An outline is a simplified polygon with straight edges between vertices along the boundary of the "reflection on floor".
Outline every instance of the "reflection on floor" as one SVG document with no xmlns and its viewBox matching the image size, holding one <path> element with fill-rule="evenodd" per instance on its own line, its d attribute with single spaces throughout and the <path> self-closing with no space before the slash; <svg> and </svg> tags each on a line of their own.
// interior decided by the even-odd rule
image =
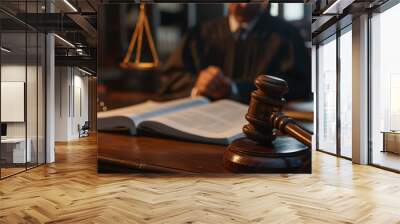
<svg viewBox="0 0 400 224">
<path fill-rule="evenodd" d="M 341 156 L 349 158 L 352 158 L 352 148 L 344 147 L 342 147 L 341 150 Z"/>
<path fill-rule="evenodd" d="M 399 170 L 400 172 L 400 155 L 390 152 L 388 152 L 374 151 L 372 159 L 373 159 L 373 164 L 379 165 L 380 166 L 387 167 L 391 169 Z"/>
<path fill-rule="evenodd" d="M 400 175 L 395 173 L 369 166 L 355 165 L 349 161 L 319 152 L 313 152 L 313 173 L 297 175 L 231 175 L 183 176 L 139 174 L 97 174 L 97 161 L 96 136 L 65 144 L 56 144 L 56 163 L 42 166 L 0 181 L 0 223 L 154 223 L 386 223 L 398 223 L 400 219 L 400 200 L 393 200 L 400 197 Z"/>
<path fill-rule="evenodd" d="M 24 168 L 1 168 L 1 177 L 3 178 L 14 174 L 25 170 L 25 166 Z"/>
<path fill-rule="evenodd" d="M 27 169 L 33 168 L 37 166 L 37 164 L 33 163 L 27 163 L 26 167 L 25 168 L 25 164 L 21 164 L 16 167 L 10 166 L 2 167 L 0 171 L 1 173 L 1 178 L 4 178 L 24 171 Z"/>
</svg>

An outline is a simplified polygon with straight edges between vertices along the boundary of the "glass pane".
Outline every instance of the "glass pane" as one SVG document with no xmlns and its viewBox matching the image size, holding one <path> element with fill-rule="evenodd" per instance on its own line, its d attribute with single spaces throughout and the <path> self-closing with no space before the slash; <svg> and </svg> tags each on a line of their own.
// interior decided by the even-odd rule
<svg viewBox="0 0 400 224">
<path fill-rule="evenodd" d="M 0 147 L 0 156 L 1 178 L 6 176 L 22 171 L 45 161 L 45 145 L 44 141 L 45 131 L 45 83 L 44 69 L 45 61 L 45 38 L 44 34 L 40 34 L 25 25 L 21 22 L 10 17 L 7 22 L 0 24 L 1 56 L 0 60 L 1 70 L 1 105 L 2 139 Z M 0 6 L 21 16 L 25 13 L 43 13 L 45 9 L 44 6 L 45 0 L 39 1 L 11 1 L 5 2 L 1 1 Z M 9 16 L 0 11 L 0 17 L 7 18 Z"/>
<path fill-rule="evenodd" d="M 372 69 L 371 86 L 372 90 L 371 97 L 371 115 L 372 159 L 372 163 L 398 170 L 400 170 L 400 105 L 398 97 L 400 94 L 400 64 L 398 59 L 398 55 L 400 51 L 400 45 L 398 41 L 400 38 L 400 30 L 392 27 L 398 27 L 398 21 L 400 21 L 400 4 L 380 14 L 374 15 L 371 20 L 372 30 Z"/>
<path fill-rule="evenodd" d="M 277 3 L 271 3 L 270 6 L 270 14 L 271 16 L 275 16 L 275 17 L 279 15 L 279 4 Z"/>
<path fill-rule="evenodd" d="M 318 126 L 318 149 L 332 153 L 336 153 L 336 83 L 336 41 L 335 39 L 327 43 L 319 46 L 318 51 L 318 113 L 318 120 L 317 118 Z"/>
<path fill-rule="evenodd" d="M 30 32 L 26 34 L 28 39 L 27 43 L 28 45 L 27 47 L 28 51 L 27 60 L 27 80 L 26 84 L 27 88 L 26 100 L 27 106 L 27 142 L 28 144 L 27 149 L 32 153 L 28 153 L 29 158 L 28 159 L 28 168 L 33 167 L 37 165 L 37 156 L 38 158 L 37 149 L 37 134 L 38 130 L 37 107 L 37 100 L 38 96 L 37 93 L 38 69 L 37 65 L 38 61 L 38 53 L 37 49 L 38 41 L 38 36 L 36 32 Z"/>
<path fill-rule="evenodd" d="M 1 119 L 3 133 L 2 131 L 1 148 L 1 169 L 2 177 L 8 176 L 21 171 L 25 170 L 26 161 L 31 157 L 29 155 L 30 151 L 26 151 L 26 147 L 27 143 L 26 138 L 25 100 L 26 82 L 26 32 L 4 33 L 1 34 L 1 46 L 7 49 L 7 51 L 1 50 Z"/>
<path fill-rule="evenodd" d="M 304 4 L 302 3 L 285 3 L 284 6 L 284 16 L 285 20 L 290 21 L 300 20 L 304 18 Z"/>
<path fill-rule="evenodd" d="M 340 129 L 340 140 L 341 146 L 340 144 L 341 155 L 347 157 L 352 158 L 352 32 L 350 31 L 343 34 L 340 38 L 340 96 L 340 122 L 341 120 Z"/>
<path fill-rule="evenodd" d="M 36 30 L 27 30 L 27 78 L 26 82 L 27 90 L 26 97 L 27 97 L 26 101 L 27 107 L 26 106 L 27 116 L 27 151 L 31 150 L 30 157 L 28 160 L 27 167 L 29 168 L 37 166 L 38 161 L 38 94 L 38 47 L 38 43 L 39 39 Z M 26 13 L 38 13 L 38 4 L 37 0 L 32 2 L 27 2 Z M 37 20 L 37 17 L 32 18 Z"/>
<path fill-rule="evenodd" d="M 42 164 L 45 163 L 45 60 L 46 56 L 45 49 L 45 34 L 39 34 L 38 39 L 39 37 L 38 46 L 38 75 L 37 79 L 38 85 L 38 137 L 37 143 L 38 151 L 38 164 Z"/>
</svg>

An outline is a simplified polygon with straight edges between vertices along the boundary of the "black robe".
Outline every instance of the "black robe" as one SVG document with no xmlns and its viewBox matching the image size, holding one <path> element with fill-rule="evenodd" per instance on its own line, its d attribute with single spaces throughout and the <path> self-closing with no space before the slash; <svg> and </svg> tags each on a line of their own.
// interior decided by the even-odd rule
<svg viewBox="0 0 400 224">
<path fill-rule="evenodd" d="M 195 83 L 196 77 L 200 70 L 213 65 L 221 68 L 225 76 L 229 77 L 236 83 L 239 92 L 237 100 L 244 102 L 249 102 L 251 92 L 255 87 L 253 82 L 256 77 L 261 74 L 273 75 L 282 78 L 288 82 L 290 90 L 286 97 L 288 99 L 305 99 L 311 95 L 311 64 L 310 55 L 305 46 L 304 41 L 295 27 L 278 18 L 263 14 L 259 18 L 254 27 L 248 34 L 244 43 L 239 45 L 229 27 L 228 17 L 226 17 L 210 21 L 195 27 L 186 34 L 180 46 L 170 57 L 163 71 L 163 84 L 159 94 L 173 98 L 188 96 Z"/>
</svg>

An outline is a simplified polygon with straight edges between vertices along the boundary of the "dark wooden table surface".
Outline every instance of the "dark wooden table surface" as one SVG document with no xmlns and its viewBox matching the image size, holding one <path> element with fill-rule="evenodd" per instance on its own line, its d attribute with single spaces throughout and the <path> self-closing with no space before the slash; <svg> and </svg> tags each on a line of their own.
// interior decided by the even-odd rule
<svg viewBox="0 0 400 224">
<path fill-rule="evenodd" d="M 161 138 L 152 134 L 146 135 L 133 136 L 119 132 L 112 133 L 110 132 L 97 132 L 98 142 L 98 168 L 99 172 L 153 172 L 157 173 L 161 172 L 176 173 L 230 173 L 222 165 L 222 159 L 226 146 L 197 143 L 166 138 Z M 135 93 L 129 94 L 123 93 L 116 93 L 106 98 L 109 105 L 113 104 L 111 108 L 125 106 L 143 101 L 149 97 L 145 94 L 139 95 Z M 312 121 L 311 123 L 306 119 L 310 127 L 312 127 Z M 300 119 L 304 117 L 302 112 Z M 297 118 L 294 114 L 290 115 Z M 306 117 L 312 117 L 311 115 Z"/>
<path fill-rule="evenodd" d="M 223 167 L 222 162 L 223 155 L 227 146 L 191 142 L 171 139 L 160 136 L 156 136 L 143 134 L 137 136 L 133 136 L 123 133 L 97 132 L 98 142 L 98 170 L 100 173 L 119 172 L 125 172 L 129 173 L 133 172 L 168 173 L 189 174 L 193 173 L 204 174 L 211 174 L 232 173 Z M 294 173 L 307 173 L 310 168 L 305 166 L 305 170 L 298 170 Z M 293 138 L 289 143 L 297 142 Z"/>
<path fill-rule="evenodd" d="M 126 171 L 128 170 L 133 171 L 163 172 L 182 173 L 229 173 L 222 167 L 222 157 L 225 150 L 226 146 L 197 143 L 156 137 L 144 136 L 131 136 L 126 134 L 114 133 L 98 132 L 98 168 L 99 172 Z"/>
</svg>

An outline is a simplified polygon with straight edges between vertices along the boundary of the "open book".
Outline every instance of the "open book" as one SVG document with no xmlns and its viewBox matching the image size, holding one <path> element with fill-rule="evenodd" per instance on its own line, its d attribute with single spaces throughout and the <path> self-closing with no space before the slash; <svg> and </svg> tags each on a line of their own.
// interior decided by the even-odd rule
<svg viewBox="0 0 400 224">
<path fill-rule="evenodd" d="M 141 129 L 173 137 L 192 141 L 226 145 L 238 138 L 243 137 L 242 130 L 243 125 L 247 123 L 245 120 L 245 116 L 248 106 L 229 100 L 222 100 L 211 102 L 207 99 L 202 97 L 197 98 L 185 98 L 161 103 L 152 101 L 148 101 L 144 103 L 113 110 L 98 113 L 98 128 L 100 131 L 105 130 L 114 130 L 118 128 L 127 128 L 133 136 L 137 133 L 137 129 Z"/>
</svg>

